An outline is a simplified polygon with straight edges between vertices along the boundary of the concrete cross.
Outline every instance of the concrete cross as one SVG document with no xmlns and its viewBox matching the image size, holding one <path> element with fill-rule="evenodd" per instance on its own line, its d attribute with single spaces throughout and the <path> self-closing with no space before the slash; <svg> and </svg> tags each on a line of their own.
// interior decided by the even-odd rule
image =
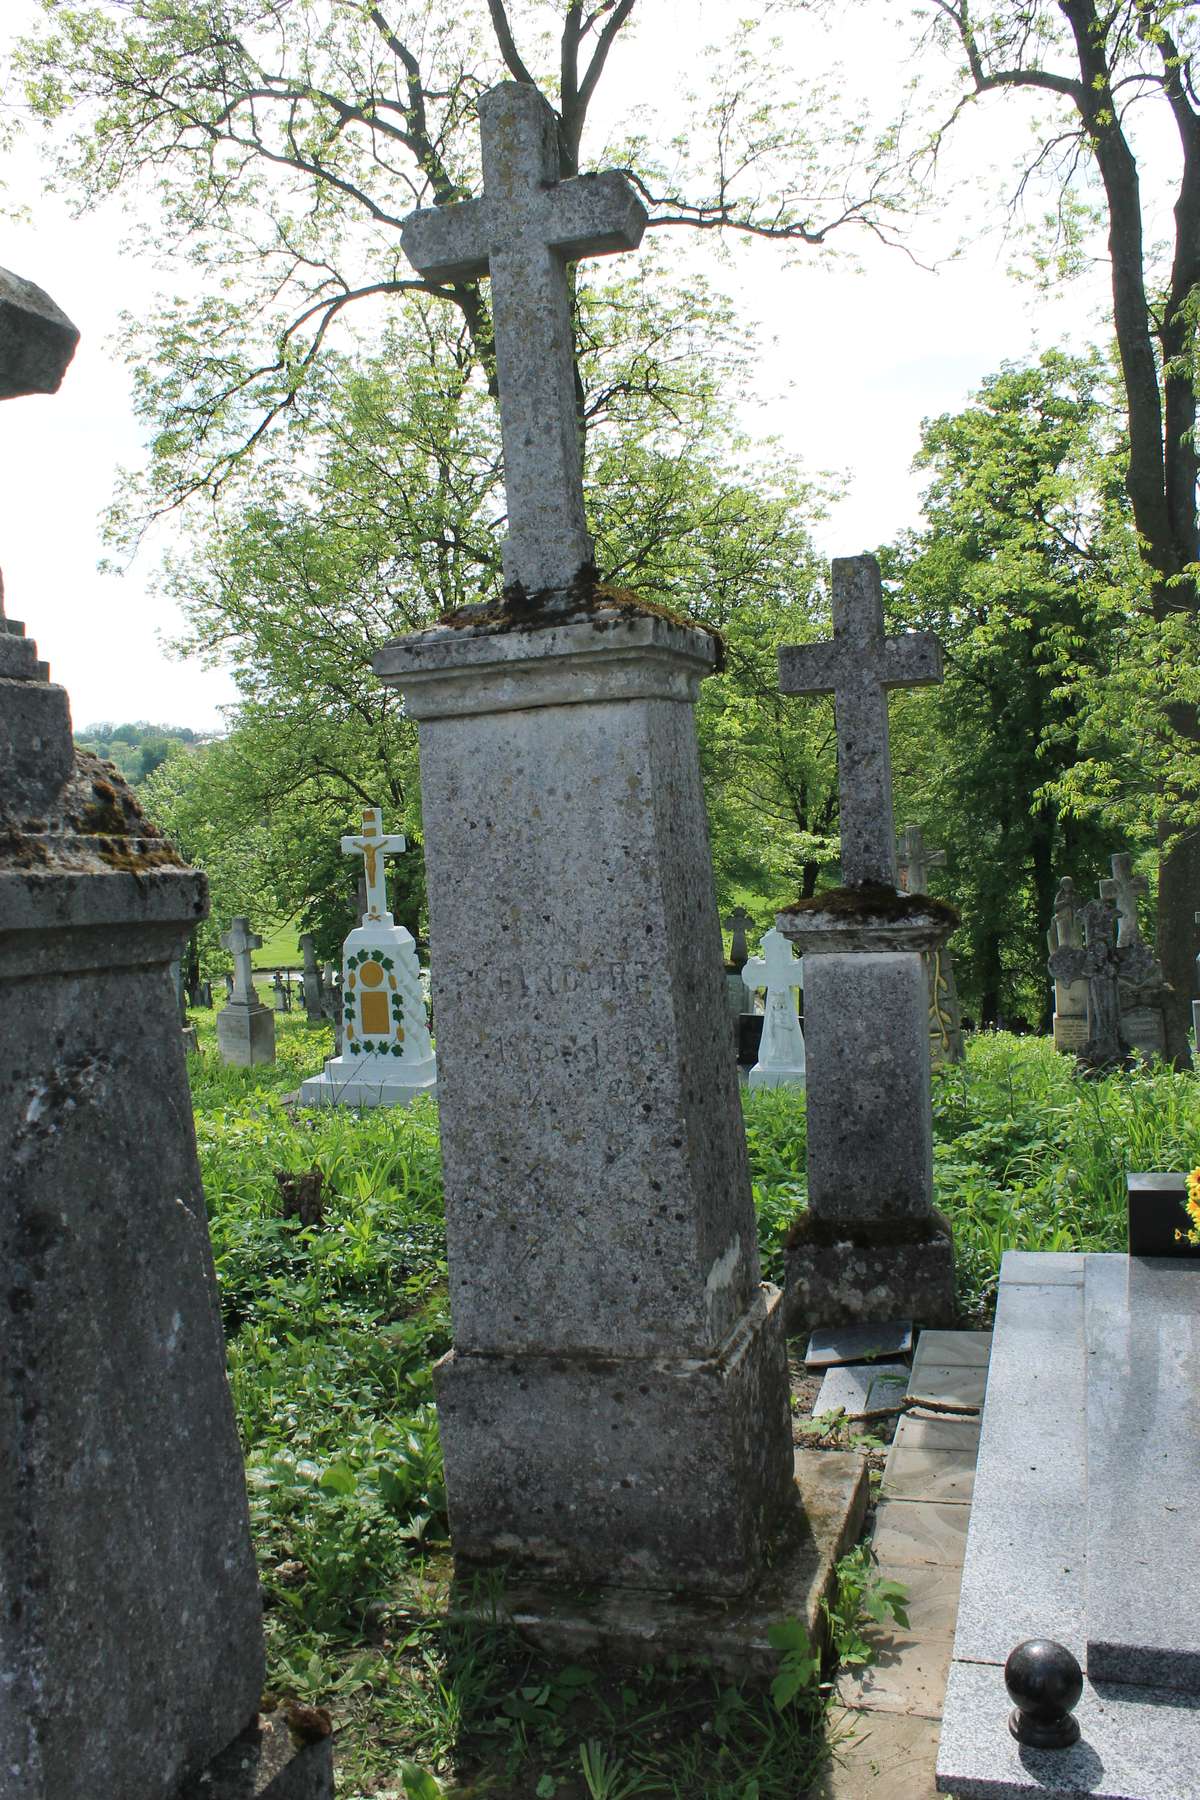
<svg viewBox="0 0 1200 1800">
<path fill-rule="evenodd" d="M 238 916 L 233 919 L 229 930 L 221 935 L 220 942 L 233 956 L 235 965 L 233 988 L 230 998 L 234 1002 L 249 1004 L 257 999 L 252 982 L 251 951 L 263 944 L 261 935 L 250 932 L 248 919 L 244 916 Z"/>
<path fill-rule="evenodd" d="M 774 927 L 763 934 L 760 957 L 748 960 L 741 972 L 743 981 L 751 992 L 760 987 L 766 990 L 765 1013 L 757 1067 L 759 1071 L 783 1069 L 802 1075 L 806 1065 L 805 1046 L 793 992 L 803 984 L 803 961 L 795 955 L 792 944 Z"/>
<path fill-rule="evenodd" d="M 1149 893 L 1149 880 L 1144 876 L 1134 876 L 1132 872 L 1132 856 L 1126 852 L 1110 856 L 1112 878 L 1100 882 L 1101 897 L 1114 901 L 1117 907 L 1119 918 L 1117 943 L 1122 946 L 1142 941 L 1138 919 L 1137 897 Z"/>
<path fill-rule="evenodd" d="M 746 936 L 746 928 L 753 923 L 752 916 L 744 907 L 739 905 L 722 923 L 732 934 L 730 961 L 735 969 L 743 968 L 747 961 L 748 951 Z"/>
<path fill-rule="evenodd" d="M 401 834 L 387 835 L 382 834 L 382 816 L 379 808 L 368 808 L 362 813 L 362 835 L 346 835 L 340 839 L 343 854 L 362 854 L 365 868 L 366 904 L 362 921 L 390 925 L 393 921 L 387 905 L 384 857 L 389 854 L 398 854 L 406 849 L 406 839 Z"/>
<path fill-rule="evenodd" d="M 884 637 L 882 589 L 878 564 L 872 556 L 834 559 L 832 566 L 833 642 L 779 648 L 780 689 L 787 694 L 833 694 L 837 735 L 842 880 L 848 888 L 870 882 L 895 887 L 897 877 L 886 694 L 896 687 L 938 684 L 942 677 L 941 645 L 931 632 Z"/>
<path fill-rule="evenodd" d="M 584 515 L 571 305 L 565 265 L 572 260 L 636 248 L 648 218 L 631 185 L 615 171 L 559 181 L 558 125 L 554 112 L 534 87 L 507 81 L 479 99 L 484 194 L 469 202 L 417 211 L 403 223 L 401 241 L 409 261 L 429 280 L 456 283 L 490 275 L 509 531 L 504 551 L 505 586 L 520 584 L 529 594 L 568 587 L 594 554 Z"/>
<path fill-rule="evenodd" d="M 945 867 L 947 859 L 945 850 L 928 850 L 924 845 L 922 827 L 910 825 L 905 827 L 898 840 L 898 856 L 901 888 L 908 893 L 928 894 L 928 872 L 931 867 Z"/>
<path fill-rule="evenodd" d="M 748 959 L 741 972 L 743 981 L 749 990 L 764 989 L 769 997 L 782 991 L 788 993 L 801 987 L 803 979 L 802 959 L 797 957 L 790 941 L 774 927 L 763 934 L 760 957 Z"/>
</svg>

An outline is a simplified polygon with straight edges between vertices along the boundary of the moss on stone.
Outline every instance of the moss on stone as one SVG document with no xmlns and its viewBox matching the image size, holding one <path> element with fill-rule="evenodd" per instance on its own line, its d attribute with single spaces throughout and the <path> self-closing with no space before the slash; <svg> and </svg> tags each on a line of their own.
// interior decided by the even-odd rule
<svg viewBox="0 0 1200 1800">
<path fill-rule="evenodd" d="M 0 839 L 0 867 L 25 871 L 86 872 L 106 868 L 117 872 L 141 875 L 164 869 L 185 869 L 189 866 L 152 821 L 146 818 L 132 789 L 111 763 L 102 761 L 91 752 L 78 750 L 72 770 L 59 795 L 57 817 L 20 822 L 7 821 Z"/>
<path fill-rule="evenodd" d="M 794 916 L 825 915 L 845 921 L 879 921 L 895 924 L 934 918 L 953 930 L 960 922 L 960 913 L 946 901 L 927 895 L 906 893 L 881 883 L 868 882 L 852 887 L 842 887 L 824 890 L 779 909 L 781 913 Z"/>
</svg>

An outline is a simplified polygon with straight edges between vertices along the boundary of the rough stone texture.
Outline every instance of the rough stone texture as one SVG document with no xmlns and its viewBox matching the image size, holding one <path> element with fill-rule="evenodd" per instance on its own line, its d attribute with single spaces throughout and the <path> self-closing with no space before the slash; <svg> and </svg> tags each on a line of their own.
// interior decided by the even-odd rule
<svg viewBox="0 0 1200 1800">
<path fill-rule="evenodd" d="M 566 272 L 567 262 L 637 247 L 648 217 L 630 184 L 619 174 L 583 175 L 561 182 L 557 121 L 551 108 L 534 87 L 506 81 L 479 98 L 484 194 L 479 200 L 412 213 L 401 228 L 404 253 L 421 273 L 437 281 L 458 281 L 490 274 L 509 530 L 504 556 L 505 581 L 531 593 L 567 587 L 592 560 L 593 546 L 585 525 L 575 388 L 571 304 Z"/>
<path fill-rule="evenodd" d="M 786 1254 L 785 1318 L 789 1335 L 800 1335 L 817 1324 L 864 1321 L 904 1305 L 921 1322 L 949 1325 L 956 1315 L 954 1295 L 954 1250 L 948 1222 L 935 1212 L 914 1227 L 910 1238 L 897 1240 L 893 1230 L 884 1233 L 881 1242 L 871 1242 L 872 1224 L 836 1236 L 826 1243 L 803 1234 L 811 1215 L 802 1215 Z"/>
<path fill-rule="evenodd" d="M 887 692 L 898 687 L 937 684 L 942 678 L 941 646 L 931 632 L 884 637 L 881 581 L 878 562 L 871 555 L 832 560 L 833 642 L 779 648 L 780 691 L 790 694 L 833 694 L 837 729 L 842 881 L 848 888 L 872 881 L 895 887 L 897 874 L 889 747 Z"/>
<path fill-rule="evenodd" d="M 10 820 L 46 819 L 71 773 L 73 755 L 68 701 L 65 689 L 25 676 L 4 676 L 0 672 L 0 817 Z M 6 636 L 0 642 L 23 643 L 36 654 L 36 648 L 26 640 Z"/>
<path fill-rule="evenodd" d="M 210 1766 L 199 1779 L 187 1783 L 174 1800 L 333 1800 L 333 1740 L 330 1735 L 306 1743 L 290 1730 L 284 1710 L 259 1716 Z"/>
<path fill-rule="evenodd" d="M 1103 897 L 1088 903 L 1078 915 L 1083 924 L 1085 947 L 1061 947 L 1052 954 L 1047 965 L 1056 982 L 1087 980 L 1089 1035 L 1077 1057 L 1082 1071 L 1102 1072 L 1129 1062 L 1131 1045 L 1125 1034 L 1121 1003 L 1122 987 L 1138 992 L 1161 986 L 1161 971 L 1141 939 L 1118 945 L 1118 912 L 1111 898 Z M 1114 885 L 1106 881 L 1101 889 Z"/>
<path fill-rule="evenodd" d="M 764 1302 L 729 1026 L 691 703 L 716 654 L 711 638 L 650 613 L 599 608 L 592 617 L 531 630 L 444 628 L 387 645 L 374 659 L 383 680 L 401 688 L 420 735 L 454 1354 L 442 1372 L 448 1492 L 456 1546 L 469 1529 L 471 1551 L 619 1581 L 636 1556 L 638 1582 L 734 1588 L 756 1576 L 792 1462 L 776 1306 Z M 522 1418 L 521 1457 L 546 1469 L 545 1516 L 517 1525 L 492 1473 Z M 685 1549 L 677 1513 L 706 1465 L 730 1474 L 703 1529 L 719 1565 Z M 649 1492 L 670 1492 L 673 1543 L 646 1540 Z M 620 1470 L 575 1441 L 584 1426 L 603 1442 L 620 1441 Z M 620 1428 L 637 1409 L 648 1420 L 663 1411 L 664 1440 Z M 758 1415 L 740 1419 L 720 1393 L 735 1380 Z M 609 1432 L 594 1433 L 594 1407 L 609 1409 Z"/>
<path fill-rule="evenodd" d="M 51 394 L 57 391 L 78 344 L 79 331 L 43 289 L 6 269 L 0 269 L 0 400 L 34 394 Z"/>
<path fill-rule="evenodd" d="M 0 1795 L 5 1800 L 93 1800 L 99 1794 L 161 1800 L 225 1746 L 255 1712 L 264 1673 L 258 1589 L 198 1170 L 179 1021 L 167 966 L 206 907 L 204 877 L 184 869 L 111 767 L 82 754 L 45 818 L 9 823 L 0 841 L 0 1008 L 8 1057 L 0 1068 L 0 1257 L 7 1301 L 0 1343 Z"/>
<path fill-rule="evenodd" d="M 276 1051 L 274 1012 L 257 1001 L 245 1003 L 234 998 L 221 1010 L 216 1021 L 218 1046 L 222 1061 L 229 1066 L 243 1067 L 274 1063 Z"/>
</svg>

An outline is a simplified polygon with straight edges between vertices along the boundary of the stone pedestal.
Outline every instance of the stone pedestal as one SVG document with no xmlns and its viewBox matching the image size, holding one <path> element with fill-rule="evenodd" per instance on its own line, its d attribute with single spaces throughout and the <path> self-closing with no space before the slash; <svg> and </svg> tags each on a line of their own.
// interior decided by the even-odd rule
<svg viewBox="0 0 1200 1800">
<path fill-rule="evenodd" d="M 231 1066 L 248 1066 L 274 1063 L 276 1047 L 274 1013 L 256 999 L 248 1003 L 234 999 L 229 1001 L 217 1018 L 217 1038 L 222 1061 Z"/>
<path fill-rule="evenodd" d="M 435 1370 L 452 1532 L 461 1567 L 501 1563 L 549 1580 L 725 1596 L 750 1590 L 796 1505 L 780 1295 L 760 1275 L 692 712 L 698 681 L 714 668 L 715 640 L 664 618 L 598 601 L 592 608 L 535 613 L 524 630 L 502 608 L 463 610 L 452 625 L 391 643 L 374 664 L 419 726 L 454 1349 Z"/>
<path fill-rule="evenodd" d="M 409 1104 L 420 1093 L 437 1093 L 437 1067 L 427 1027 L 415 942 L 407 928 L 392 923 L 389 915 L 386 921 L 368 921 L 350 933 L 344 943 L 341 995 L 343 1050 L 328 1061 L 320 1074 L 302 1082 L 298 1101 L 305 1106 L 337 1105 L 388 1106 Z"/>
<path fill-rule="evenodd" d="M 953 1249 L 947 1224 L 932 1206 L 932 1133 L 926 956 L 938 946 L 957 922 L 953 910 L 923 895 L 906 896 L 881 888 L 827 893 L 778 916 L 778 929 L 797 944 L 804 956 L 808 1060 L 807 1115 L 808 1210 L 793 1229 L 787 1257 L 788 1329 L 795 1331 L 862 1320 L 907 1316 L 931 1326 L 952 1324 L 955 1314 Z"/>
</svg>

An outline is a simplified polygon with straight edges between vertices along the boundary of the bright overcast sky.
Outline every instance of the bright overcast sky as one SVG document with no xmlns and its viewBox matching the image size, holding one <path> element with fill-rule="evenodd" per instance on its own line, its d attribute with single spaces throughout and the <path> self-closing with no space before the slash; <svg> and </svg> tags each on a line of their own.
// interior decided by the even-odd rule
<svg viewBox="0 0 1200 1800">
<path fill-rule="evenodd" d="M 45 287 L 81 329 L 82 343 L 58 395 L 7 402 L 0 411 L 0 452 L 4 458 L 0 542 L 9 616 L 23 619 L 70 696 L 77 724 L 138 719 L 212 729 L 234 690 L 225 674 L 169 659 L 159 641 L 178 626 L 169 604 L 146 591 L 157 553 L 152 546 L 123 577 L 99 574 L 99 515 L 111 496 L 115 470 L 140 458 L 139 432 L 129 406 L 129 378 L 116 341 L 120 310 L 146 311 L 170 277 L 122 253 L 120 214 L 72 220 L 60 203 L 39 198 L 37 154 L 21 147 L 4 165 L 8 203 L 29 205 L 32 225 L 0 224 L 0 263 Z M 932 273 L 897 252 L 860 242 L 862 273 L 807 255 L 786 266 L 777 248 L 757 244 L 729 261 L 715 278 L 736 286 L 739 308 L 762 325 L 764 348 L 751 430 L 777 434 L 813 468 L 841 472 L 846 495 L 817 533 L 819 547 L 830 556 L 871 548 L 919 520 L 919 484 L 910 471 L 922 419 L 961 407 L 974 387 L 1006 359 L 1023 359 L 1054 343 L 1076 348 L 1105 338 L 1106 269 L 1050 301 L 1007 276 L 1005 247 L 994 237 Z M 612 58 L 606 82 L 627 97 L 636 89 L 660 111 L 664 70 L 678 65 L 679 47 L 714 34 L 723 16 L 748 9 L 728 0 L 645 0 L 641 37 Z M 852 9 L 828 39 L 784 18 L 780 29 L 811 34 L 797 46 L 800 67 L 842 56 L 866 68 L 878 95 L 897 90 L 908 77 L 900 58 L 902 40 L 885 29 L 889 11 L 903 24 L 908 7 L 879 4 L 879 28 L 864 34 L 862 12 Z M 998 99 L 981 124 L 955 142 L 953 171 L 965 175 L 1021 143 L 1019 115 Z M 956 230 L 953 213 L 916 239 L 927 260 L 949 251 Z M 4 0 L 0 47 L 32 17 L 31 0 Z"/>
</svg>

